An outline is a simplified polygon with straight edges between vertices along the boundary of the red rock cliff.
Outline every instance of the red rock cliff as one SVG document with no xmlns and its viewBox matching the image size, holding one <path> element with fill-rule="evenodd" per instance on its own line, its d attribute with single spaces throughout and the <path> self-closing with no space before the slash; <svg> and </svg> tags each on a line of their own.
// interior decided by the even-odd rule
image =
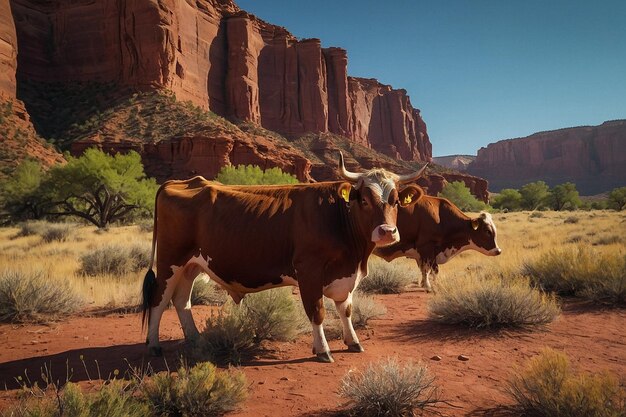
<svg viewBox="0 0 626 417">
<path fill-rule="evenodd" d="M 432 151 L 425 124 L 404 90 L 395 90 L 374 80 L 347 77 L 347 53 L 339 48 L 322 48 L 319 39 L 298 40 L 284 28 L 269 24 L 241 10 L 229 0 L 140 0 L 62 1 L 10 0 L 19 44 L 18 78 L 49 82 L 92 81 L 110 82 L 142 89 L 165 88 L 173 90 L 179 100 L 187 100 L 229 118 L 253 122 L 291 137 L 310 132 L 329 132 L 339 134 L 393 157 L 408 160 L 430 160 Z M 6 55 L 3 42 L 0 53 Z"/>
<path fill-rule="evenodd" d="M 527 183 L 543 179 L 551 186 L 568 181 L 576 183 L 579 191 L 584 195 L 598 194 L 626 184 L 626 120 L 618 120 L 604 123 L 598 126 L 585 126 L 538 133 L 522 138 L 499 141 L 479 150 L 476 160 L 468 166 L 468 172 L 488 179 L 493 190 L 511 187 L 517 188 Z"/>
</svg>

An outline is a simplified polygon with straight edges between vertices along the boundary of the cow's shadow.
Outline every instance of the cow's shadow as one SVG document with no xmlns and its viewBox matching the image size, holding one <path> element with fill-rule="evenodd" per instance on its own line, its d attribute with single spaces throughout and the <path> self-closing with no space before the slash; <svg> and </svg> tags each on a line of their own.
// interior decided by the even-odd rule
<svg viewBox="0 0 626 417">
<path fill-rule="evenodd" d="M 0 363 L 0 387 L 8 389 L 18 388 L 24 384 L 31 385 L 38 381 L 40 387 L 44 381 L 44 375 L 53 382 L 63 384 L 68 381 L 76 382 L 92 380 L 105 379 L 112 377 L 117 369 L 120 377 L 129 375 L 133 370 L 137 372 L 144 372 L 149 369 L 157 372 L 169 369 L 177 369 L 180 363 L 181 355 L 184 351 L 184 344 L 179 341 L 163 341 L 164 357 L 155 357 L 149 355 L 145 344 L 141 343 L 103 347 L 93 347 L 69 350 L 61 353 L 22 359 L 8 362 Z"/>
<path fill-rule="evenodd" d="M 531 333 L 531 329 L 520 327 L 484 328 L 470 328 L 463 325 L 448 324 L 442 323 L 427 319 L 417 319 L 411 321 L 392 325 L 390 328 L 391 334 L 383 338 L 408 342 L 431 341 L 463 341 L 481 339 L 498 339 L 512 337 L 520 337 Z"/>
</svg>

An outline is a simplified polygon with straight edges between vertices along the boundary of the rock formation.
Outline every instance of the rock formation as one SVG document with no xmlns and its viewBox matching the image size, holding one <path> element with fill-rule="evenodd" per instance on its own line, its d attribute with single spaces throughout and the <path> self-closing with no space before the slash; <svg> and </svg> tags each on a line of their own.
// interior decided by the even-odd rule
<svg viewBox="0 0 626 417">
<path fill-rule="evenodd" d="M 626 185 L 626 120 L 607 121 L 599 126 L 584 126 L 537 133 L 524 138 L 510 139 L 497 142 L 480 149 L 476 159 L 468 168 L 468 172 L 488 179 L 492 189 L 497 191 L 503 188 L 517 188 L 527 183 L 539 180 L 545 181 L 551 186 L 566 182 L 574 182 L 582 195 L 592 195 L 608 191 L 616 187 Z"/>
<path fill-rule="evenodd" d="M 329 132 L 339 134 L 395 158 L 418 161 L 430 160 L 432 151 L 425 124 L 404 90 L 395 90 L 374 80 L 347 77 L 347 52 L 339 48 L 322 48 L 319 38 L 298 40 L 285 29 L 265 22 L 241 10 L 229 0 L 201 0 L 195 1 L 169 0 L 138 0 L 122 2 L 114 0 L 65 2 L 61 1 L 10 0 L 20 49 L 18 78 L 48 82 L 109 82 L 140 89 L 165 88 L 172 90 L 179 100 L 187 100 L 233 120 L 249 121 L 292 138 L 310 132 Z"/>
</svg>

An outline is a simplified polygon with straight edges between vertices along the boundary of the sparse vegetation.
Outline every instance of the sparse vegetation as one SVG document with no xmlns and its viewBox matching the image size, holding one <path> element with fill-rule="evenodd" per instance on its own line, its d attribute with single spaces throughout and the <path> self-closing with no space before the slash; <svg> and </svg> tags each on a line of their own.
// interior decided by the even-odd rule
<svg viewBox="0 0 626 417">
<path fill-rule="evenodd" d="M 519 414 L 542 417 L 622 417 L 626 409 L 626 390 L 620 386 L 617 378 L 606 372 L 594 375 L 574 372 L 565 354 L 547 348 L 537 357 L 530 360 L 526 368 L 517 375 L 513 377 L 509 383 L 508 392 L 515 402 Z"/>
<path fill-rule="evenodd" d="M 80 307 L 82 303 L 69 286 L 49 279 L 39 272 L 32 272 L 28 273 L 4 268 L 0 273 L 0 322 L 22 323 L 29 322 L 45 323 L 57 320 L 74 312 Z"/>
<path fill-rule="evenodd" d="M 150 247 L 146 244 L 140 244 L 137 243 L 129 245 L 107 245 L 82 255 L 80 259 L 81 265 L 79 273 L 90 276 L 103 275 L 122 275 L 131 272 L 135 272 L 149 267 L 150 253 Z"/>
<path fill-rule="evenodd" d="M 461 324 L 476 328 L 513 327 L 518 327 L 545 324 L 555 320 L 560 310 L 553 296 L 545 294 L 529 286 L 529 280 L 522 277 L 517 277 L 485 275 L 470 275 L 462 277 L 451 277 L 440 283 L 437 293 L 429 303 L 429 314 L 436 321 L 453 324 Z"/>
<path fill-rule="evenodd" d="M 288 289 L 274 289 L 247 295 L 238 307 L 230 302 L 225 304 L 219 312 L 207 320 L 205 330 L 201 333 L 200 338 L 192 350 L 191 357 L 195 359 L 207 359 L 213 362 L 238 364 L 244 359 L 261 350 L 261 343 L 265 340 L 292 340 L 303 331 L 305 320 L 304 311 L 298 304 Z"/>
<path fill-rule="evenodd" d="M 364 328 L 366 327 L 370 319 L 381 317 L 386 314 L 386 308 L 382 305 L 376 302 L 373 297 L 363 294 L 359 294 L 358 292 L 353 295 L 353 305 L 351 318 L 354 329 Z"/>
<path fill-rule="evenodd" d="M 340 395 L 348 400 L 348 413 L 353 416 L 372 417 L 388 416 L 399 417 L 415 415 L 417 411 L 432 409 L 442 402 L 439 397 L 439 389 L 435 383 L 435 378 L 429 374 L 427 367 L 420 363 L 400 363 L 395 359 L 387 359 L 370 365 L 362 372 L 350 370 L 341 381 Z"/>
<path fill-rule="evenodd" d="M 575 224 L 579 222 L 580 220 L 580 218 L 575 216 L 568 216 L 564 221 L 565 224 Z"/>
<path fill-rule="evenodd" d="M 181 366 L 178 370 L 176 376 L 168 372 L 161 372 L 144 382 L 141 387 L 141 391 L 151 408 L 154 416 L 182 416 L 189 417 L 220 416 L 239 407 L 247 396 L 247 384 L 245 376 L 241 371 L 218 371 L 214 364 L 206 362 L 201 362 L 192 367 Z"/>
<path fill-rule="evenodd" d="M 39 232 L 43 241 L 47 243 L 56 242 L 63 242 L 69 239 L 73 229 L 76 226 L 69 224 L 59 223 L 55 224 L 49 223 L 43 223 Z"/>
<path fill-rule="evenodd" d="M 626 304 L 626 257 L 621 250 L 595 250 L 586 245 L 579 245 L 572 248 L 561 249 L 549 251 L 534 261 L 527 261 L 522 268 L 522 272 L 530 277 L 533 283 L 549 291 L 554 291 L 562 295 L 572 295 L 613 304 Z"/>
<path fill-rule="evenodd" d="M 295 176 L 285 173 L 279 168 L 270 168 L 263 171 L 259 166 L 253 165 L 239 165 L 237 166 L 224 166 L 217 175 L 216 180 L 224 184 L 231 185 L 261 185 L 284 184 L 294 184 L 299 182 Z"/>
<path fill-rule="evenodd" d="M 395 294 L 403 292 L 406 286 L 411 283 L 416 273 L 414 268 L 409 268 L 405 263 L 395 262 L 389 263 L 379 258 L 370 257 L 368 268 L 368 276 L 360 282 L 357 290 L 364 293 L 391 294 Z"/>
</svg>

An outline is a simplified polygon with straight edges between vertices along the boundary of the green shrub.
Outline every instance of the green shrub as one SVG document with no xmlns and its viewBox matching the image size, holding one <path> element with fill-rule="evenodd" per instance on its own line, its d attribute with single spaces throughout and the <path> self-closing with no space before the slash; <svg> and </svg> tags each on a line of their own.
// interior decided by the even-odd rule
<svg viewBox="0 0 626 417">
<path fill-rule="evenodd" d="M 283 184 L 294 184 L 299 182 L 295 176 L 285 173 L 279 168 L 270 168 L 263 171 L 259 166 L 247 165 L 239 165 L 237 166 L 224 166 L 217 175 L 216 180 L 224 184 L 231 185 L 260 185 Z"/>
<path fill-rule="evenodd" d="M 290 290 L 283 288 L 263 291 L 259 293 L 247 295 L 240 305 L 236 306 L 230 302 L 225 304 L 218 313 L 213 315 L 207 320 L 205 329 L 190 353 L 194 360 L 207 359 L 217 363 L 231 363 L 238 364 L 243 360 L 262 350 L 261 342 L 265 340 L 292 340 L 304 330 L 306 321 L 303 310 L 291 295 Z"/>
<path fill-rule="evenodd" d="M 449 200 L 462 210 L 476 212 L 483 210 L 487 207 L 485 203 L 476 199 L 471 193 L 468 187 L 462 181 L 455 181 L 445 185 L 442 190 L 442 192 L 438 195 Z"/>
<path fill-rule="evenodd" d="M 218 371 L 214 364 L 206 362 L 201 362 L 190 368 L 183 366 L 179 368 L 177 377 L 168 372 L 163 372 L 155 375 L 144 383 L 142 387 L 142 393 L 156 416 L 174 416 L 197 417 L 222 415 L 239 407 L 247 397 L 247 382 L 244 374 L 239 371 Z"/>
<path fill-rule="evenodd" d="M 411 283 L 415 274 L 415 269 L 408 267 L 404 262 L 393 262 L 389 263 L 379 258 L 371 257 L 369 262 L 368 269 L 368 276 L 359 282 L 358 291 L 367 293 L 388 294 L 395 294 L 403 292 L 406 286 Z"/>
<path fill-rule="evenodd" d="M 559 308 L 554 298 L 530 287 L 528 279 L 521 277 L 500 277 L 488 275 L 480 276 L 471 275 L 463 278 L 453 278 L 440 283 L 437 294 L 429 301 L 428 307 L 430 316 L 436 321 L 453 324 L 461 324 L 476 328 L 489 327 L 517 327 L 549 323 L 555 319 L 559 313 Z"/>
<path fill-rule="evenodd" d="M 83 393 L 78 385 L 69 382 L 61 389 L 56 384 L 52 383 L 41 389 L 36 386 L 23 385 L 22 393 L 25 397 L 20 404 L 9 409 L 5 415 L 15 417 L 62 417 L 66 416 L 77 417 L 151 417 L 149 405 L 134 395 L 135 383 L 122 380 L 113 379 L 107 381 L 94 393 Z"/>
<path fill-rule="evenodd" d="M 565 354 L 547 348 L 537 357 L 530 360 L 527 367 L 511 379 L 508 386 L 508 392 L 515 402 L 517 410 L 524 415 L 543 417 L 615 417 L 624 416 L 626 392 L 620 386 L 616 377 L 605 372 L 595 375 L 574 373 Z"/>
<path fill-rule="evenodd" d="M 547 252 L 535 260 L 524 263 L 522 273 L 530 277 L 533 283 L 549 291 L 554 291 L 562 295 L 572 295 L 612 304 L 626 304 L 626 256 L 618 250 L 595 250 L 586 245 L 582 244 L 572 248 L 558 249 Z"/>
<path fill-rule="evenodd" d="M 199 277 L 195 280 L 191 295 L 191 305 L 222 305 L 226 302 L 227 298 L 226 292 L 217 287 L 217 286 L 213 281 Z"/>
<path fill-rule="evenodd" d="M 127 273 L 139 271 L 148 267 L 150 259 L 150 246 L 143 244 L 134 244 L 130 245 L 107 245 L 85 254 L 81 256 L 80 260 L 81 266 L 79 272 L 84 275 L 93 276 L 109 274 L 112 275 L 123 275 Z"/>
<path fill-rule="evenodd" d="M 440 403 L 438 389 L 435 383 L 435 378 L 431 376 L 424 365 L 411 363 L 401 364 L 395 359 L 388 359 L 369 365 L 364 372 L 349 371 L 342 380 L 340 390 L 340 395 L 348 400 L 348 411 L 350 415 L 366 417 L 393 416 L 413 416 L 417 410 L 424 410 L 434 408 Z"/>
<path fill-rule="evenodd" d="M 3 269 L 0 273 L 0 322 L 10 322 L 14 323 L 35 322 L 43 323 L 57 320 L 74 312 L 81 307 L 82 302 L 76 294 L 66 285 L 43 276 L 40 272 L 26 273 L 8 269 Z"/>
</svg>

